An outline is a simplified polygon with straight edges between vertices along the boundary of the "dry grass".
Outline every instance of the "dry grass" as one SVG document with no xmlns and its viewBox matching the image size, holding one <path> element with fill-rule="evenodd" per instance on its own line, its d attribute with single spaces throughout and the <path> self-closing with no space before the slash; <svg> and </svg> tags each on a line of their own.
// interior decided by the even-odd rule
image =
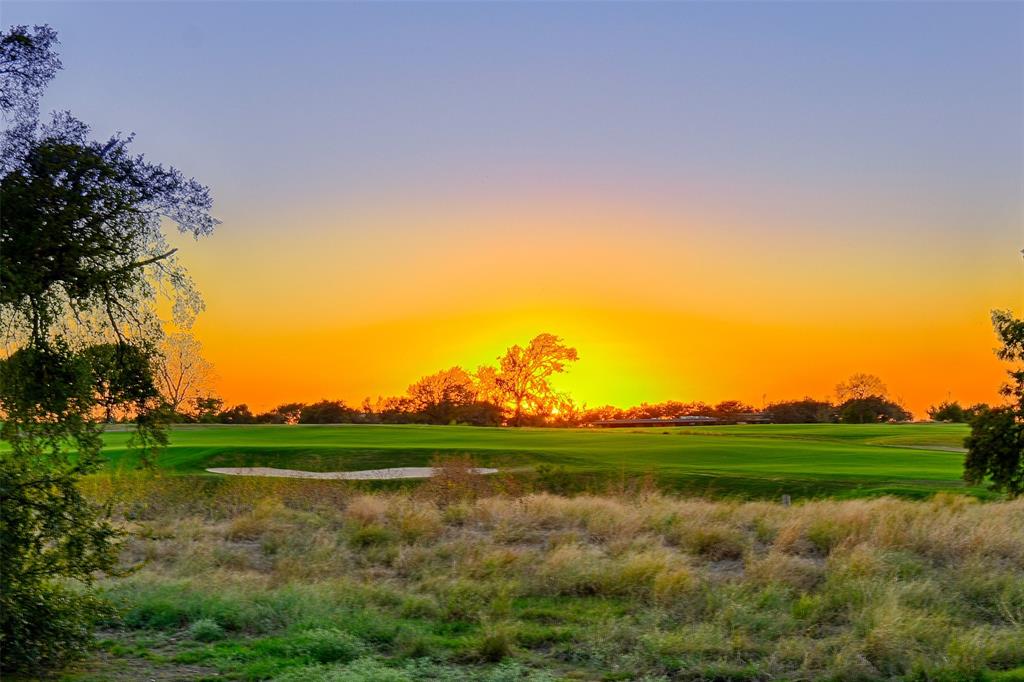
<svg viewBox="0 0 1024 682">
<path fill-rule="evenodd" d="M 110 585 L 111 595 L 125 606 L 129 628 L 183 627 L 204 617 L 234 636 L 253 636 L 312 626 L 346 629 L 341 613 L 373 619 L 387 636 L 357 632 L 383 666 L 425 655 L 455 666 L 510 657 L 589 680 L 606 673 L 688 679 L 980 679 L 983 672 L 1024 666 L 1024 501 L 986 503 L 945 495 L 924 503 L 888 499 L 810 502 L 789 507 L 762 502 L 741 503 L 672 498 L 649 491 L 628 496 L 497 495 L 455 471 L 412 492 L 364 493 L 340 485 L 306 481 L 229 481 L 208 495 L 177 488 L 179 482 L 128 481 L 117 490 L 126 523 L 138 533 L 125 552 L 125 563 L 146 562 L 130 579 Z M 114 483 L 93 481 L 97 495 Z"/>
</svg>

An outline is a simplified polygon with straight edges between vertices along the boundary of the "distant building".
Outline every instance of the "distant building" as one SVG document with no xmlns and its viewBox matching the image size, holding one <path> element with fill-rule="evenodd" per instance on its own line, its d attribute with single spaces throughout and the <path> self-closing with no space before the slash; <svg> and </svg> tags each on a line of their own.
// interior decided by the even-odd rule
<svg viewBox="0 0 1024 682">
<path fill-rule="evenodd" d="M 608 419 L 591 422 L 589 426 L 604 428 L 647 427 L 689 426 L 706 425 L 743 424 L 771 423 L 771 418 L 763 413 L 743 413 L 724 418 L 718 418 L 701 415 L 688 415 L 669 418 Z"/>
<path fill-rule="evenodd" d="M 592 426 L 606 428 L 639 427 L 678 426 L 710 425 L 720 423 L 718 419 L 709 416 L 696 415 L 692 416 L 683 416 L 671 418 L 613 419 L 590 422 Z"/>
<path fill-rule="evenodd" d="M 750 424 L 759 423 L 771 423 L 771 417 L 764 413 L 746 413 L 734 415 L 729 419 L 722 422 L 723 423 Z"/>
</svg>

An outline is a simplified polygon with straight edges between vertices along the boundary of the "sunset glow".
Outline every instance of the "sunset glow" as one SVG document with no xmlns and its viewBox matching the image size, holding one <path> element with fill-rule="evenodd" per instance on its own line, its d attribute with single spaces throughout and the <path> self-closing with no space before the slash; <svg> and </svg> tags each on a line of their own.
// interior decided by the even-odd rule
<svg viewBox="0 0 1024 682">
<path fill-rule="evenodd" d="M 628 405 L 643 401 L 740 399 L 750 403 L 831 394 L 836 383 L 857 370 L 877 374 L 917 417 L 940 399 L 995 402 L 1003 370 L 993 353 L 990 309 L 1023 307 L 1022 133 L 1021 4 L 740 4 L 726 3 L 430 5 L 366 4 L 41 4 L 6 3 L 6 22 L 49 22 L 60 31 L 66 67 L 46 96 L 96 124 L 98 136 L 132 127 L 141 147 L 209 183 L 222 224 L 211 238 L 176 243 L 208 305 L 194 328 L 217 372 L 216 388 L 226 401 L 262 410 L 281 402 L 341 398 L 356 406 L 366 397 L 396 394 L 424 374 L 455 365 L 472 369 L 541 332 L 555 333 L 579 350 L 580 361 L 557 383 L 580 403 Z M 162 28 L 127 33 L 118 45 L 96 45 L 95 33 L 126 25 Z"/>
</svg>

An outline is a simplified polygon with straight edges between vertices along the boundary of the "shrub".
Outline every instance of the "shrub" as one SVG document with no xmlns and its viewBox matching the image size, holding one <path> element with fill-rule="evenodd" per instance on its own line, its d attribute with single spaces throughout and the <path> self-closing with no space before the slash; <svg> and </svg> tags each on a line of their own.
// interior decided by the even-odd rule
<svg viewBox="0 0 1024 682">
<path fill-rule="evenodd" d="M 677 604 L 691 596 L 698 586 L 698 582 L 690 569 L 683 567 L 676 567 L 670 570 L 659 573 L 654 579 L 652 593 L 653 598 L 655 602 L 664 605 L 672 605 Z"/>
<path fill-rule="evenodd" d="M 508 624 L 499 624 L 487 628 L 481 638 L 477 647 L 477 652 L 481 659 L 490 662 L 498 662 L 512 654 L 515 637 L 514 631 Z"/>
<path fill-rule="evenodd" d="M 678 541 L 686 549 L 711 561 L 741 559 L 745 549 L 745 545 L 742 535 L 736 530 L 721 525 L 707 525 L 698 527 L 686 526 L 679 529 Z"/>
<path fill-rule="evenodd" d="M 802 591 L 808 591 L 817 586 L 824 578 L 824 567 L 810 559 L 789 555 L 779 552 L 772 552 L 763 558 L 749 563 L 747 567 L 747 574 L 750 579 L 762 583 L 784 585 Z"/>
<path fill-rule="evenodd" d="M 108 605 L 93 595 L 76 593 L 62 586 L 49 583 L 35 584 L 23 592 L 8 582 L 0 599 L 0 610 L 3 627 L 0 643 L 3 653 L 3 669 L 8 670 L 28 670 L 39 671 L 58 665 L 67 660 L 83 654 L 92 644 L 92 629 L 100 620 L 114 614 Z"/>
<path fill-rule="evenodd" d="M 350 536 L 349 541 L 350 545 L 355 548 L 365 548 L 390 544 L 397 539 L 396 533 L 388 528 L 377 524 L 372 524 L 356 528 Z"/>
<path fill-rule="evenodd" d="M 331 628 L 318 628 L 303 631 L 294 636 L 290 640 L 287 648 L 292 655 L 308 657 L 316 662 L 323 663 L 348 662 L 354 660 L 368 652 L 365 643 L 349 633 Z"/>
<path fill-rule="evenodd" d="M 225 634 L 223 629 L 214 619 L 204 618 L 196 621 L 189 627 L 188 634 L 192 639 L 202 642 L 210 642 L 219 640 L 224 638 Z"/>
<path fill-rule="evenodd" d="M 477 499 L 488 494 L 492 491 L 491 481 L 484 475 L 477 473 L 478 463 L 470 455 L 435 456 L 430 463 L 434 470 L 433 475 L 417 488 L 416 494 L 419 498 L 431 501 L 442 508 L 465 501 Z"/>
</svg>

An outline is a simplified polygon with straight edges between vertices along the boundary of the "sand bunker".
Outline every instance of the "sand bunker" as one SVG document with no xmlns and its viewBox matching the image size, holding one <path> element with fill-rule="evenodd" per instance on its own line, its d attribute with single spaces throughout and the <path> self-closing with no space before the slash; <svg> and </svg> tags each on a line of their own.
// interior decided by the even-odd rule
<svg viewBox="0 0 1024 682">
<path fill-rule="evenodd" d="M 222 467 L 220 468 L 207 468 L 207 472 L 222 474 L 244 476 L 279 477 L 344 480 L 374 480 L 420 478 L 427 478 L 434 475 L 434 467 L 403 467 L 369 470 L 337 472 L 316 472 L 266 467 Z M 474 468 L 472 473 L 483 474 L 492 474 L 497 473 L 498 469 L 488 468 Z"/>
</svg>

